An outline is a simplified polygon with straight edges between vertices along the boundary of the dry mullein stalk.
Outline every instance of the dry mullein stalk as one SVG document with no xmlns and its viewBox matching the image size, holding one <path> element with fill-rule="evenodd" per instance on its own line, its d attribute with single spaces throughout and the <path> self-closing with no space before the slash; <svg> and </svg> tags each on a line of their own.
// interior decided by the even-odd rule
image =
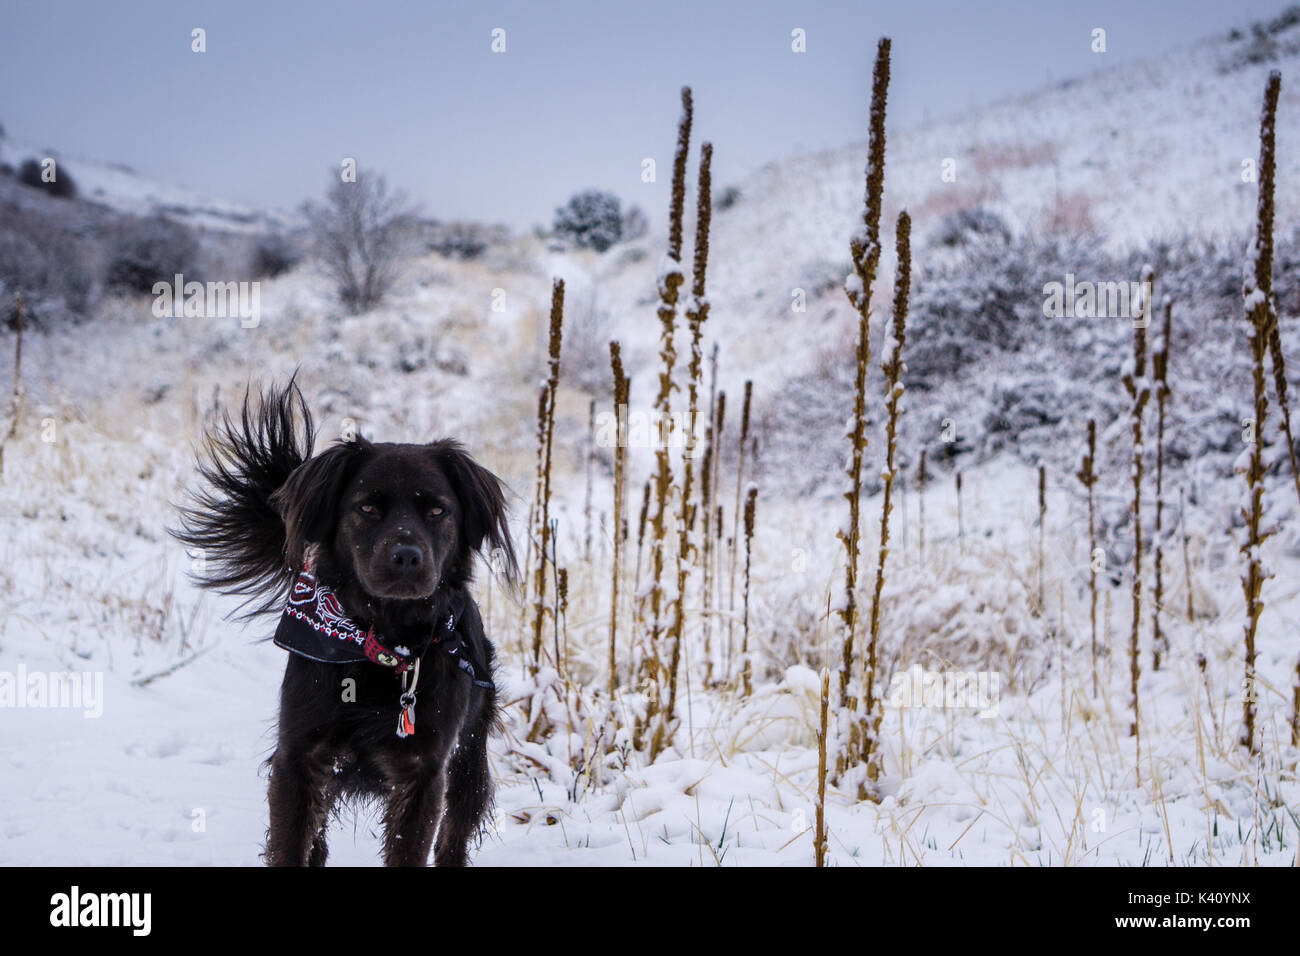
<svg viewBox="0 0 1300 956">
<path fill-rule="evenodd" d="M 1109 588 L 1104 592 L 1103 613 L 1103 631 L 1105 642 L 1105 654 L 1107 661 L 1107 677 L 1106 682 L 1108 687 L 1112 684 L 1114 655 L 1113 651 L 1112 628 L 1112 595 Z"/>
<path fill-rule="evenodd" d="M 634 585 L 639 591 L 642 557 L 651 491 L 651 482 L 647 481 L 643 487 L 642 501 L 638 521 L 637 555 Z"/>
<path fill-rule="evenodd" d="M 548 377 L 546 386 L 544 450 L 538 511 L 541 536 L 538 551 L 538 561 L 534 581 L 534 605 L 532 671 L 534 676 L 540 668 L 546 585 L 545 565 L 552 532 L 550 517 L 551 473 L 555 413 L 560 367 L 564 297 L 564 281 L 556 278 L 553 283 L 548 354 Z"/>
<path fill-rule="evenodd" d="M 1142 518 L 1141 513 L 1144 452 L 1143 441 L 1143 412 L 1152 392 L 1146 377 L 1146 329 L 1149 319 L 1154 291 L 1154 275 L 1149 266 L 1143 270 L 1143 320 L 1134 322 L 1133 370 L 1124 375 L 1123 384 L 1131 399 L 1131 426 L 1133 445 L 1131 476 L 1133 488 L 1132 509 L 1134 525 L 1134 558 L 1132 588 L 1132 622 L 1129 645 L 1131 722 L 1128 735 L 1135 738 L 1138 757 L 1135 769 L 1140 783 L 1140 721 L 1139 688 L 1140 669 L 1139 646 L 1141 615 L 1141 592 Z"/>
<path fill-rule="evenodd" d="M 859 761 L 862 746 L 853 717 L 860 705 L 853 686 L 857 621 L 856 599 L 860 542 L 860 505 L 863 460 L 866 448 L 866 385 L 870 354 L 870 316 L 872 287 L 876 278 L 881 252 L 879 224 L 883 200 L 886 104 L 890 69 L 890 39 L 881 37 L 874 66 L 870 112 L 868 154 L 862 228 L 849 241 L 854 272 L 845 279 L 846 295 L 858 315 L 858 339 L 855 352 L 854 405 L 846 436 L 851 444 L 846 473 L 847 523 L 837 534 L 845 549 L 845 573 L 843 603 L 838 609 L 842 634 L 842 657 L 838 703 L 851 730 L 842 742 L 843 752 L 837 756 L 837 767 L 842 769 Z"/>
<path fill-rule="evenodd" d="M 1257 233 L 1243 288 L 1252 363 L 1254 428 L 1247 471 L 1248 499 L 1242 512 L 1247 528 L 1247 540 L 1240 550 L 1247 561 L 1243 581 L 1247 618 L 1245 629 L 1245 672 L 1243 700 L 1243 722 L 1237 743 L 1253 754 L 1259 751 L 1255 731 L 1256 703 L 1256 636 L 1262 607 L 1261 590 L 1266 574 L 1260 552 L 1263 541 L 1271 534 L 1262 527 L 1264 479 L 1263 442 L 1267 413 L 1267 399 L 1264 369 L 1274 316 L 1271 299 L 1271 277 L 1273 253 L 1272 231 L 1274 216 L 1275 117 L 1280 88 L 1280 73 L 1272 71 L 1266 89 L 1260 129 L 1260 172 L 1257 208 Z"/>
<path fill-rule="evenodd" d="M 685 310 L 685 317 L 691 333 L 690 357 L 688 365 L 688 412 L 683 447 L 682 480 L 679 501 L 679 537 L 676 560 L 676 593 L 673 600 L 671 623 L 668 634 L 670 649 L 667 703 L 651 745 L 650 755 L 652 760 L 672 733 L 669 725 L 675 714 L 678 669 L 681 655 L 681 643 L 684 639 L 685 595 L 689 562 L 694 562 L 697 549 L 690 531 L 694 473 L 694 445 L 699 412 L 699 385 L 702 373 L 702 327 L 708 317 L 709 305 L 706 295 L 706 285 L 711 217 L 711 171 L 712 145 L 706 142 L 702 146 L 698 175 L 696 228 L 691 295 Z"/>
<path fill-rule="evenodd" d="M 925 524 L 925 489 L 928 476 L 926 466 L 926 449 L 921 449 L 917 480 L 917 490 L 919 514 L 918 526 L 919 530 L 919 563 L 924 566 Z"/>
<path fill-rule="evenodd" d="M 744 515 L 745 560 L 744 565 L 743 598 L 742 679 L 744 696 L 749 697 L 753 693 L 752 674 L 752 667 L 749 655 L 749 606 L 751 571 L 751 548 L 754 529 L 756 500 L 758 491 L 757 486 L 751 483 L 748 488 L 745 502 Z"/>
<path fill-rule="evenodd" d="M 586 452 L 586 478 L 584 500 L 584 541 L 583 558 L 589 565 L 591 561 L 592 539 L 592 508 L 594 451 L 595 443 L 594 439 L 595 433 L 596 401 L 592 398 L 589 402 L 589 411 L 588 434 Z"/>
<path fill-rule="evenodd" d="M 568 679 L 568 651 L 567 628 L 568 600 L 568 573 L 566 567 L 558 567 L 556 571 L 557 599 L 557 610 L 558 614 L 556 626 L 557 660 L 564 662 L 561 670 L 567 682 Z M 562 645 L 563 652 L 559 651 Z"/>
<path fill-rule="evenodd" d="M 752 381 L 746 380 L 744 388 L 744 394 L 742 406 L 741 427 L 738 449 L 738 463 L 734 512 L 734 527 L 740 527 L 742 502 L 741 497 L 745 469 L 746 451 L 750 422 L 750 412 L 752 396 Z M 734 612 L 735 605 L 736 572 L 738 565 L 737 553 L 738 537 L 733 531 L 730 550 L 730 575 L 728 605 L 729 611 Z M 728 627 L 727 638 L 729 647 L 732 640 L 732 617 L 728 617 Z"/>
<path fill-rule="evenodd" d="M 4 452 L 6 447 L 16 434 L 22 410 L 21 367 L 22 348 L 24 328 L 25 304 L 23 295 L 19 292 L 15 299 L 15 312 L 16 332 L 14 358 L 13 384 L 10 407 L 10 423 L 4 439 L 0 444 L 0 479 L 4 476 Z"/>
<path fill-rule="evenodd" d="M 676 361 L 674 338 L 680 288 L 685 280 L 682 271 L 682 228 L 686 170 L 693 113 L 691 92 L 688 86 L 681 90 L 682 110 L 674 158 L 668 247 L 658 280 L 661 370 L 655 407 L 661 430 L 656 448 L 655 507 L 651 520 L 651 584 L 646 597 L 648 604 L 648 627 L 644 677 L 652 682 L 653 690 L 649 697 L 645 725 L 657 715 L 661 701 L 663 670 L 660 641 L 663 630 L 663 585 L 669 502 L 672 485 L 672 468 L 669 445 L 674 368 Z M 641 747 L 644 725 L 639 724 L 633 739 L 637 747 Z"/>
<path fill-rule="evenodd" d="M 1293 675 L 1293 709 L 1291 719 L 1291 747 L 1300 747 L 1300 658 L 1298 656 Z"/>
<path fill-rule="evenodd" d="M 613 514 L 614 535 L 611 582 L 611 602 L 609 632 L 609 695 L 613 699 L 617 685 L 617 660 L 616 651 L 623 530 L 625 518 L 626 450 L 625 424 L 629 397 L 629 380 L 624 372 L 619 342 L 610 341 L 611 366 L 614 382 L 614 405 L 616 428 L 614 459 L 613 493 L 614 497 Z"/>
<path fill-rule="evenodd" d="M 962 474 L 959 469 L 955 474 L 955 481 L 958 527 L 958 538 L 961 549 L 964 553 L 964 529 L 963 512 L 962 493 L 963 483 Z"/>
<path fill-rule="evenodd" d="M 1095 505 L 1094 486 L 1098 480 L 1094 468 L 1096 449 L 1096 421 L 1090 418 L 1087 430 L 1087 451 L 1083 458 L 1081 468 L 1075 475 L 1087 490 L 1089 545 L 1088 555 L 1089 571 L 1092 691 L 1094 699 L 1098 696 L 1097 657 L 1097 572 L 1095 554 L 1097 549 L 1095 523 Z"/>
<path fill-rule="evenodd" d="M 1271 273 L 1273 254 L 1273 230 L 1274 218 L 1273 199 L 1275 182 L 1275 116 L 1281 81 L 1280 73 L 1273 71 L 1269 78 L 1261 125 L 1261 150 L 1258 185 L 1260 200 L 1258 212 L 1259 222 L 1258 236 L 1259 254 L 1256 261 L 1255 288 L 1264 298 L 1267 310 L 1268 340 L 1275 390 L 1282 419 L 1282 427 L 1297 493 L 1300 497 L 1300 476 L 1292 430 L 1284 354 L 1282 350 L 1279 319 L 1272 287 Z M 1262 198 L 1265 194 L 1269 197 L 1266 208 Z"/>
<path fill-rule="evenodd" d="M 729 546 L 730 539 L 722 536 L 724 505 L 718 504 L 715 509 L 714 516 L 715 539 L 714 554 L 714 565 L 712 577 L 715 582 L 720 582 L 721 576 L 721 555 L 725 546 Z M 722 670 L 724 674 L 731 674 L 730 665 L 732 647 L 729 639 L 724 642 Z M 716 597 L 720 603 L 720 584 L 719 584 Z"/>
<path fill-rule="evenodd" d="M 892 342 L 882 362 L 886 411 L 886 462 L 882 474 L 883 484 L 878 556 L 870 616 L 869 636 L 864 663 L 863 689 L 862 755 L 867 763 L 867 779 L 874 782 L 879 776 L 879 735 L 883 712 L 877 689 L 881 603 L 890 538 L 889 525 L 892 508 L 892 491 L 897 475 L 897 429 L 904 389 L 902 378 L 905 367 L 903 353 L 910 288 L 910 217 L 904 210 L 898 217 L 896 231 L 897 268 L 893 308 Z"/>
<path fill-rule="evenodd" d="M 1038 519 L 1038 609 L 1040 614 L 1045 612 L 1045 586 L 1044 582 L 1045 566 L 1045 555 L 1044 538 L 1046 518 L 1046 473 L 1045 466 L 1040 465 L 1038 469 L 1038 504 L 1039 508 Z"/>
<path fill-rule="evenodd" d="M 816 867 L 825 867 L 828 844 L 827 831 L 825 821 L 825 796 L 828 771 L 827 760 L 829 720 L 830 674 L 829 633 L 830 609 L 830 596 L 828 592 L 824 647 L 824 657 L 819 708 L 818 759 L 818 780 L 817 799 L 815 809 L 815 827 L 814 840 Z"/>
<path fill-rule="evenodd" d="M 1187 621 L 1194 624 L 1195 618 L 1190 556 L 1190 535 L 1188 529 L 1186 517 L 1186 502 L 1185 489 L 1180 489 L 1180 520 L 1182 532 L 1181 534 L 1185 571 L 1187 606 Z"/>
<path fill-rule="evenodd" d="M 712 533 L 711 498 L 713 452 L 713 424 L 706 428 L 705 452 L 702 463 L 700 489 L 701 498 L 700 509 L 703 516 L 703 530 L 701 599 L 705 665 L 706 671 L 705 678 L 706 686 L 712 685 L 713 669 L 711 638 L 711 598 L 712 576 L 711 572 L 712 546 L 711 538 Z"/>
<path fill-rule="evenodd" d="M 524 631 L 527 626 L 527 613 L 531 606 L 529 588 L 534 576 L 533 563 L 535 554 L 540 546 L 541 536 L 537 522 L 540 517 L 540 497 L 543 490 L 546 446 L 546 425 L 549 390 L 547 384 L 543 383 L 539 391 L 537 415 L 537 458 L 535 470 L 534 496 L 530 505 L 527 524 L 528 534 L 528 545 L 525 551 L 525 566 L 522 580 L 523 584 L 520 606 L 520 631 Z"/>
<path fill-rule="evenodd" d="M 1152 360 L 1157 413 L 1156 472 L 1156 509 L 1154 533 L 1154 589 L 1152 607 L 1153 627 L 1152 666 L 1154 671 L 1160 670 L 1163 659 L 1168 651 L 1167 637 L 1162 630 L 1160 619 L 1163 602 L 1163 490 L 1164 438 L 1167 406 L 1170 394 L 1167 376 L 1171 327 L 1172 302 L 1166 297 L 1160 349 L 1153 354 Z"/>
<path fill-rule="evenodd" d="M 706 539 L 705 572 L 705 597 L 706 603 L 704 625 L 706 641 L 711 642 L 713 617 L 712 610 L 720 604 L 721 556 L 723 552 L 723 530 L 720 486 L 723 440 L 725 434 L 726 408 L 726 392 L 721 390 L 717 392 L 716 414 L 714 419 L 713 440 L 714 453 L 711 459 L 711 469 L 707 477 L 707 501 L 703 503 L 706 511 L 710 510 L 710 502 L 716 504 Z M 712 659 L 708 665 L 712 669 Z"/>
</svg>

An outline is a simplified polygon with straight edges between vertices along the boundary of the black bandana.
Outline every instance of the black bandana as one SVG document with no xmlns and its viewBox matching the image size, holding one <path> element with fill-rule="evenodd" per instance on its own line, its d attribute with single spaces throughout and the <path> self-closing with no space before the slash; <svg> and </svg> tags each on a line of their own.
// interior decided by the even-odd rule
<svg viewBox="0 0 1300 956">
<path fill-rule="evenodd" d="M 418 648 L 388 643 L 371 628 L 364 631 L 348 617 L 336 593 L 306 568 L 295 581 L 273 639 L 278 646 L 310 660 L 328 663 L 351 663 L 368 661 L 391 670 L 400 678 L 399 712 L 396 734 L 405 739 L 415 733 L 415 708 L 419 677 L 419 665 L 423 654 L 437 644 L 456 660 L 458 668 L 479 688 L 493 689 L 493 682 L 479 679 L 469 656 L 468 648 L 456 628 L 468 600 L 466 592 L 458 588 L 451 593 L 448 612 L 444 621 L 435 625 Z M 408 679 L 407 669 L 413 667 L 414 678 Z"/>
<path fill-rule="evenodd" d="M 337 594 L 308 570 L 304 570 L 295 581 L 274 636 L 274 643 L 291 652 L 315 661 L 331 663 L 353 663 L 367 660 L 401 674 L 429 647 L 454 635 L 458 616 L 457 610 L 463 608 L 463 596 L 459 591 L 452 594 L 452 606 L 445 620 L 434 628 L 423 646 L 414 649 L 400 644 L 391 644 L 371 628 L 363 630 L 347 616 Z"/>
</svg>

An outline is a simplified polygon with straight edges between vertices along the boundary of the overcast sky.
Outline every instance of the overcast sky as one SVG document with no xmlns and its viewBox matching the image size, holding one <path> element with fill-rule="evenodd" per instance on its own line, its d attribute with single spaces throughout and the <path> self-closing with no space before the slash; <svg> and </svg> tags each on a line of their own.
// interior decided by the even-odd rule
<svg viewBox="0 0 1300 956">
<path fill-rule="evenodd" d="M 349 155 L 419 200 L 428 215 L 530 224 L 549 221 L 555 206 L 581 187 L 603 187 L 643 206 L 654 222 L 662 217 L 681 84 L 694 87 L 697 137 L 715 145 L 715 183 L 724 185 L 776 158 L 864 139 L 871 67 L 877 37 L 892 35 L 894 68 L 888 109 L 892 128 L 939 118 L 1058 80 L 1160 53 L 1282 10 L 1280 0 L 1123 0 L 978 3 L 971 0 L 770 2 L 526 0 L 522 2 L 319 2 L 130 0 L 0 0 L 0 118 L 11 141 L 129 165 L 154 178 L 255 205 L 288 208 L 324 190 L 327 174 Z M 664 173 L 655 187 L 640 182 L 641 159 L 655 156 Z M 1089 33 L 1097 26 L 1107 29 L 1108 53 L 1092 54 Z M 191 53 L 191 29 L 205 28 L 207 52 Z M 791 52 L 791 30 L 806 31 L 806 53 Z M 505 29 L 506 52 L 491 52 L 493 28 Z"/>
</svg>

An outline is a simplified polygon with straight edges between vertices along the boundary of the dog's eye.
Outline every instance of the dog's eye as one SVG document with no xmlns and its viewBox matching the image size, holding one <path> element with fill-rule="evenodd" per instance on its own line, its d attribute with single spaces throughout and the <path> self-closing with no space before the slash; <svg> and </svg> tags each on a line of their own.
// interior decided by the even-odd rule
<svg viewBox="0 0 1300 956">
<path fill-rule="evenodd" d="M 434 506 L 430 508 L 429 513 L 431 517 L 436 517 L 440 516 L 444 513 L 444 509 L 440 506 Z"/>
<path fill-rule="evenodd" d="M 371 504 L 361 504 L 357 509 L 360 513 L 368 517 L 373 517 L 378 516 L 379 510 L 377 507 Z"/>
</svg>

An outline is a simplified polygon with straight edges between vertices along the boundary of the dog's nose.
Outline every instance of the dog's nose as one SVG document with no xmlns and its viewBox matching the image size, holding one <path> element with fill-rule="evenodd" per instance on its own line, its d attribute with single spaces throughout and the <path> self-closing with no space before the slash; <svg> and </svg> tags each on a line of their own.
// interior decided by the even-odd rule
<svg viewBox="0 0 1300 956">
<path fill-rule="evenodd" d="M 419 548 L 411 545 L 399 545 L 390 552 L 390 563 L 400 571 L 412 571 L 422 563 L 422 554 Z"/>
</svg>

